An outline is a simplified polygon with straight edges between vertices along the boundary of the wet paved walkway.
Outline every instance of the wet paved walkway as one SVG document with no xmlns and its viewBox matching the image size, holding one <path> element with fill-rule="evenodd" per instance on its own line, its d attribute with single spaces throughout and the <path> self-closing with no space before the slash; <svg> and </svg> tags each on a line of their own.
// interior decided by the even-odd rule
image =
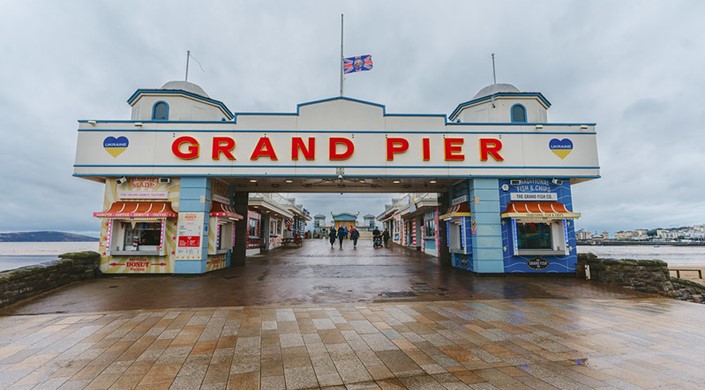
<svg viewBox="0 0 705 390">
<path fill-rule="evenodd" d="M 373 249 L 371 240 L 361 240 L 357 249 L 353 249 L 350 241 L 344 242 L 343 249 L 333 248 L 324 240 L 310 240 L 303 248 L 274 250 L 261 255 L 248 257 L 246 266 L 222 270 L 199 276 L 112 276 L 68 286 L 36 299 L 30 300 L 9 310 L 0 310 L 0 314 L 72 313 L 132 309 L 152 309 L 285 304 L 289 305 L 367 302 L 453 300 L 462 299 L 541 298 L 621 298 L 637 296 L 632 292 L 572 278 L 511 275 L 507 276 L 477 276 L 468 272 L 438 265 L 438 259 L 417 251 L 394 245 L 388 248 Z"/>
<path fill-rule="evenodd" d="M 202 277 L 112 278 L 75 285 L 7 311 L 0 318 L 0 389 L 70 388 L 289 389 L 320 388 L 381 389 L 523 389 L 622 389 L 645 388 L 699 389 L 705 387 L 705 371 L 700 367 L 705 351 L 705 306 L 611 289 L 575 279 L 516 277 L 478 277 L 435 266 L 433 259 L 414 253 L 408 259 L 403 248 L 382 250 L 358 249 L 358 254 L 371 253 L 378 257 L 350 256 L 345 248 L 333 259 L 329 247 L 309 245 L 301 250 L 274 251 L 258 259 L 253 257 L 244 269 L 227 270 Z M 399 290 L 418 292 L 417 296 L 389 299 L 379 293 Z M 289 278 L 291 284 L 309 282 L 310 287 L 274 286 Z M 296 296 L 266 297 L 268 287 L 282 295 L 291 290 Z M 314 294 L 316 286 L 330 286 L 331 294 Z M 200 292 L 200 288 L 219 293 L 209 296 Z M 198 304 L 181 305 L 179 297 Z M 259 284 L 243 277 L 263 278 Z M 261 302 L 231 305 L 222 302 Z M 463 282 L 471 285 L 455 292 Z M 225 297 L 235 292 L 245 297 Z"/>
</svg>

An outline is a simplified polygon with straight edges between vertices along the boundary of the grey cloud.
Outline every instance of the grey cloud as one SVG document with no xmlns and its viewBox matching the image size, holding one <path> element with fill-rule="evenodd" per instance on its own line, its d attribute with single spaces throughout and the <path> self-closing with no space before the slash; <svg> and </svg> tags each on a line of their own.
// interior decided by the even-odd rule
<svg viewBox="0 0 705 390">
<path fill-rule="evenodd" d="M 384 104 L 391 113 L 447 113 L 492 81 L 490 53 L 496 52 L 498 81 L 512 83 L 525 91 L 540 91 L 553 103 L 548 120 L 555 122 L 596 122 L 603 178 L 573 187 L 575 209 L 583 214 L 576 227 L 597 230 L 703 223 L 705 183 L 699 170 L 705 165 L 705 110 L 701 110 L 704 86 L 705 44 L 700 35 L 705 3 L 697 1 L 508 1 L 382 1 L 331 2 L 251 1 L 217 2 L 183 1 L 57 2 L 39 0 L 4 4 L 0 19 L 0 41 L 3 53 L 0 75 L 0 128 L 3 148 L 0 154 L 0 231 L 39 229 L 98 231 L 98 222 L 91 214 L 103 206 L 101 185 L 71 177 L 78 119 L 129 119 L 128 97 L 138 88 L 160 87 L 166 81 L 184 78 L 185 51 L 189 49 L 205 68 L 204 73 L 193 63 L 189 78 L 234 111 L 294 112 L 296 104 L 338 95 L 339 14 L 346 13 L 346 55 L 373 54 L 375 70 L 346 78 L 347 96 Z M 368 196 L 335 194 L 319 196 L 295 194 L 310 211 L 320 208 L 323 215 L 356 204 L 355 211 L 375 214 L 391 195 Z"/>
</svg>

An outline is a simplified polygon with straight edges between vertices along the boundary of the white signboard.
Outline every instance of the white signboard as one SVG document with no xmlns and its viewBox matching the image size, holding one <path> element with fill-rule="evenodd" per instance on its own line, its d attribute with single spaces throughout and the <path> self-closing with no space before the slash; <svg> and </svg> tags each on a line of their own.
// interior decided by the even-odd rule
<svg viewBox="0 0 705 390">
<path fill-rule="evenodd" d="M 462 196 L 454 199 L 452 199 L 451 204 L 453 206 L 466 202 L 467 202 L 467 196 L 465 195 Z"/>
<path fill-rule="evenodd" d="M 118 192 L 120 199 L 168 199 L 168 191 L 148 192 L 140 191 L 138 192 Z"/>
<path fill-rule="evenodd" d="M 511 193 L 510 196 L 511 201 L 557 201 L 558 199 L 556 193 Z"/>
<path fill-rule="evenodd" d="M 177 247 L 175 257 L 176 260 L 200 260 L 202 257 L 202 251 L 201 242 L 203 233 L 204 217 L 204 213 L 198 213 L 180 212 L 178 217 L 177 240 Z"/>
<path fill-rule="evenodd" d="M 378 105 L 335 99 L 330 101 L 300 106 L 300 112 L 289 115 L 265 114 L 248 115 L 240 114 L 235 122 L 205 123 L 140 122 L 138 132 L 128 121 L 81 123 L 78 135 L 78 147 L 74 169 L 76 175 L 85 177 L 113 175 L 158 176 L 187 175 L 254 177 L 277 175 L 289 178 L 304 177 L 337 176 L 338 169 L 344 167 L 347 175 L 355 176 L 374 175 L 378 177 L 455 177 L 466 178 L 470 176 L 503 177 L 552 176 L 590 179 L 599 177 L 595 127 L 568 124 L 550 125 L 550 132 L 537 131 L 534 125 L 474 124 L 448 124 L 443 116 L 413 115 L 389 115 Z"/>
</svg>

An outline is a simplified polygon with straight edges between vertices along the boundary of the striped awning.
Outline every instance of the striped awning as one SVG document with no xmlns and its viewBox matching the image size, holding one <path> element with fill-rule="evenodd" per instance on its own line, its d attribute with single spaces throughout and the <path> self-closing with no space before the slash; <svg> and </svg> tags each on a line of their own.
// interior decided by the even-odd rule
<svg viewBox="0 0 705 390">
<path fill-rule="evenodd" d="M 501 215 L 502 218 L 518 218 L 541 219 L 570 219 L 579 218 L 582 214 L 569 211 L 564 204 L 557 202 L 509 202 L 506 209 Z"/>
<path fill-rule="evenodd" d="M 243 216 L 235 212 L 232 206 L 219 202 L 213 201 L 211 209 L 210 216 L 219 217 L 224 217 L 231 218 L 235 220 L 242 220 Z"/>
<path fill-rule="evenodd" d="M 470 217 L 471 215 L 467 202 L 462 202 L 458 204 L 450 207 L 443 215 L 439 216 L 439 219 L 446 221 L 454 218 L 461 217 Z"/>
<path fill-rule="evenodd" d="M 171 202 L 159 201 L 150 202 L 148 201 L 116 201 L 105 211 L 93 213 L 94 217 L 103 218 L 168 218 L 177 217 L 178 214 L 171 209 Z"/>
</svg>

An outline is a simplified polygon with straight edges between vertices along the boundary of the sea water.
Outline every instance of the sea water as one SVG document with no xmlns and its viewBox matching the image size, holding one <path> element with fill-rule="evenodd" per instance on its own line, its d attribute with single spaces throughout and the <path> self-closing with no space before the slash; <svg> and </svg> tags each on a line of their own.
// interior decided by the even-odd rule
<svg viewBox="0 0 705 390">
<path fill-rule="evenodd" d="M 3 271 L 46 262 L 58 259 L 58 255 L 63 253 L 85 251 L 98 251 L 98 242 L 0 242 L 0 272 Z"/>
<path fill-rule="evenodd" d="M 656 259 L 665 261 L 670 265 L 705 266 L 705 246 L 638 245 L 640 246 L 577 246 L 578 253 L 593 253 L 601 258 L 648 260 Z M 0 242 L 0 271 L 8 270 L 58 259 L 59 254 L 70 252 L 87 251 L 97 251 L 99 242 Z"/>
</svg>

